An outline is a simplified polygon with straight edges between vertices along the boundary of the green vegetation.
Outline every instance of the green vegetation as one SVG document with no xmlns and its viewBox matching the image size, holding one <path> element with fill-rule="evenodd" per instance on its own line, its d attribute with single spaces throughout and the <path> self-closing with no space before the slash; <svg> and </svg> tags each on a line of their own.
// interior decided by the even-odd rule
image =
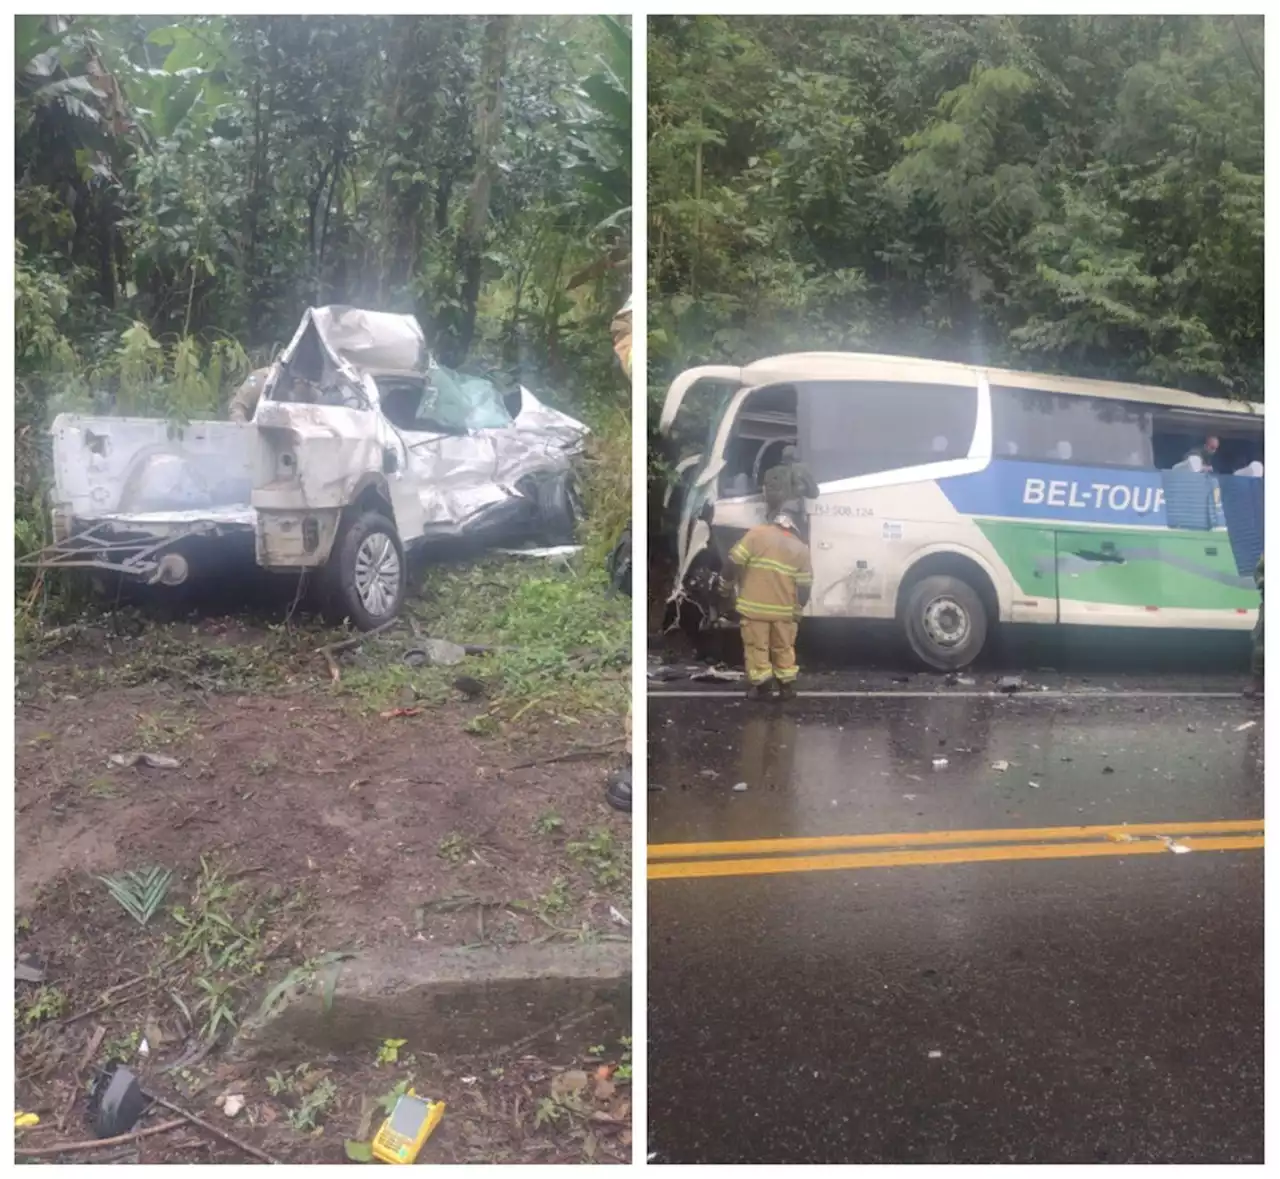
<svg viewBox="0 0 1280 1179">
<path fill-rule="evenodd" d="M 816 18 L 658 17 L 649 22 L 649 115 L 650 381 L 657 393 L 676 371 L 695 364 L 813 349 L 873 350 L 1161 383 L 1222 395 L 1263 398 L 1263 23 L 1260 17 L 1033 16 Z"/>
</svg>

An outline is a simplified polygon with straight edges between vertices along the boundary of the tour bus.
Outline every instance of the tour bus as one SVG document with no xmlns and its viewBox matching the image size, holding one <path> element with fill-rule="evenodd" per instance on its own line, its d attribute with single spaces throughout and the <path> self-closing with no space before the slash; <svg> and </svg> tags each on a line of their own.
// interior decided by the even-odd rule
<svg viewBox="0 0 1280 1179">
<path fill-rule="evenodd" d="M 693 605 L 701 626 L 727 625 L 719 575 L 727 551 L 746 530 L 765 519 L 762 476 L 793 443 L 820 487 L 802 522 L 812 554 L 814 581 L 807 617 L 895 620 L 918 661 L 937 670 L 961 669 L 977 657 L 997 624 L 1249 630 L 1259 603 L 1252 575 L 1263 545 L 1263 407 L 1158 387 L 993 369 L 917 358 L 841 353 L 802 353 L 764 359 L 744 366 L 706 366 L 685 371 L 669 387 L 659 428 L 668 435 L 699 418 L 711 422 L 705 443 L 679 465 L 677 575 L 670 600 L 678 610 Z M 1221 441 L 1211 469 L 1193 453 L 1210 434 Z"/>
</svg>

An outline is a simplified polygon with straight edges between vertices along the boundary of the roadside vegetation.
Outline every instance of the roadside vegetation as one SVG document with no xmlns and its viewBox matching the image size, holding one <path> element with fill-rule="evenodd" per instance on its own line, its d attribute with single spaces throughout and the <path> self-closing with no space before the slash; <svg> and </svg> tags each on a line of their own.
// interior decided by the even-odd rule
<svg viewBox="0 0 1280 1179">
<path fill-rule="evenodd" d="M 672 376 L 685 367 L 808 350 L 866 350 L 1162 384 L 1220 396 L 1263 400 L 1263 20 L 1256 16 L 1038 16 L 658 17 L 649 21 L 649 378 L 655 402 Z"/>
</svg>

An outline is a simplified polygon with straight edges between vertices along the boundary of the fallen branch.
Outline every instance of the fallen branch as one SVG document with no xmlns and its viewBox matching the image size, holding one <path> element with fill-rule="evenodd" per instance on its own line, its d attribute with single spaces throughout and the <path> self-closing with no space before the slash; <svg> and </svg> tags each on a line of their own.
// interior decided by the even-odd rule
<svg viewBox="0 0 1280 1179">
<path fill-rule="evenodd" d="M 607 754 L 616 746 L 626 740 L 625 734 L 595 745 L 576 747 L 564 753 L 520 763 L 508 767 L 509 771 L 574 760 L 581 760 Z"/>
<path fill-rule="evenodd" d="M 401 620 L 397 617 L 373 629 L 334 643 L 317 648 L 315 654 L 335 654 L 355 648 L 364 642 L 377 636 L 393 627 Z"/>
<path fill-rule="evenodd" d="M 72 1090 L 57 1119 L 57 1128 L 60 1133 L 64 1131 L 66 1122 L 79 1096 L 79 1081 L 82 1074 L 104 1039 L 106 1030 L 105 1026 L 99 1024 L 90 1036 L 73 1074 L 73 1085 Z"/>
<path fill-rule="evenodd" d="M 149 1099 L 226 1142 L 248 1155 L 273 1165 L 279 1165 L 279 1160 L 235 1137 L 202 1118 L 152 1093 L 143 1093 Z"/>
<path fill-rule="evenodd" d="M 90 1150 L 129 1142 L 146 1137 L 168 1132 L 186 1125 L 184 1118 L 176 1118 L 169 1121 L 117 1136 L 35 1148 L 15 1147 L 15 1154 L 25 1157 L 43 1157 L 66 1153 Z"/>
<path fill-rule="evenodd" d="M 128 997 L 127 992 L 139 984 L 150 980 L 150 976 L 138 976 L 132 980 L 114 986 L 103 992 L 104 999 L 95 1005 L 45 1026 L 52 1027 L 63 1027 L 68 1026 L 88 1016 L 116 1005 L 124 1001 Z M 105 997 L 114 994 L 124 990 L 127 994 L 112 998 Z"/>
</svg>

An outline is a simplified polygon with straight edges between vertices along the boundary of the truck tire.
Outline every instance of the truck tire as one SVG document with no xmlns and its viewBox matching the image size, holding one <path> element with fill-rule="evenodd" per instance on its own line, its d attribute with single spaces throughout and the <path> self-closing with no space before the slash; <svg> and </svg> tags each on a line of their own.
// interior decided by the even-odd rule
<svg viewBox="0 0 1280 1179">
<path fill-rule="evenodd" d="M 988 632 L 987 611 L 977 591 L 966 581 L 950 575 L 935 575 L 922 578 L 907 590 L 900 620 L 905 636 L 914 656 L 927 667 L 940 671 L 950 671 L 964 668 L 976 660 L 985 645 Z"/>
<path fill-rule="evenodd" d="M 406 567 L 403 547 L 394 524 L 379 512 L 365 511 L 341 529 L 323 573 L 324 591 L 322 597 L 326 619 L 335 625 L 349 619 L 358 630 L 369 631 L 390 621 L 400 612 L 406 592 Z"/>
</svg>

